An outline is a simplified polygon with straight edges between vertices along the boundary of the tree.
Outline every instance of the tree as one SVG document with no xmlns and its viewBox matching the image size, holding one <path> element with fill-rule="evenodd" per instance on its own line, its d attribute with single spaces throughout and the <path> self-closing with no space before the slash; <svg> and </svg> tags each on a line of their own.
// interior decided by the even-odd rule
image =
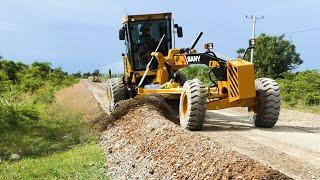
<svg viewBox="0 0 320 180">
<path fill-rule="evenodd" d="M 85 73 L 84 72 L 82 76 L 85 78 L 87 78 L 91 76 L 91 73 L 89 72 Z"/>
<path fill-rule="evenodd" d="M 238 55 L 238 58 L 242 58 L 243 54 L 245 53 L 245 49 L 243 48 L 241 48 L 236 51 Z"/>
<path fill-rule="evenodd" d="M 289 41 L 284 39 L 284 35 L 278 36 L 269 36 L 265 34 L 261 34 L 257 39 L 257 43 L 255 47 L 254 54 L 254 60 L 256 75 L 258 77 L 282 78 L 283 78 L 283 73 L 288 72 L 294 69 L 299 65 L 303 63 L 303 61 L 300 57 L 300 54 L 296 52 L 295 45 Z M 249 50 L 245 57 L 246 61 L 250 59 L 250 52 Z M 237 51 L 238 54 L 244 52 L 243 48 Z"/>
<path fill-rule="evenodd" d="M 11 84 L 11 81 L 10 81 L 8 76 L 7 76 L 6 72 L 0 69 L 0 94 L 8 89 Z"/>
<path fill-rule="evenodd" d="M 34 76 L 39 76 L 43 79 L 46 79 L 51 71 L 52 71 L 51 64 L 52 63 L 46 62 L 42 62 L 34 61 L 36 62 L 32 63 L 31 68 L 33 71 Z"/>
<path fill-rule="evenodd" d="M 95 76 L 100 76 L 100 72 L 97 68 L 92 74 Z"/>
<path fill-rule="evenodd" d="M 8 77 L 8 79 L 14 83 L 17 83 L 18 77 L 18 73 L 26 69 L 28 67 L 20 62 L 16 63 L 14 61 L 2 60 L 0 62 L 0 70 L 4 71 L 5 73 Z"/>
<path fill-rule="evenodd" d="M 78 73 L 73 73 L 72 76 L 76 78 L 81 78 L 82 76 L 82 75 L 81 71 L 76 72 Z"/>
</svg>

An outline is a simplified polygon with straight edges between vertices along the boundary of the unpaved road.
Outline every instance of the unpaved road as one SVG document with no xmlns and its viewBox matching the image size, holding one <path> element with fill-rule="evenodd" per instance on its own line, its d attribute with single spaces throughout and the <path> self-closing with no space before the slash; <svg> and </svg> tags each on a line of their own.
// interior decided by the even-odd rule
<svg viewBox="0 0 320 180">
<path fill-rule="evenodd" d="M 274 129 L 260 129 L 254 128 L 249 124 L 247 114 L 243 108 L 236 108 L 217 111 L 211 111 L 207 112 L 207 119 L 203 131 L 195 133 L 212 139 L 226 149 L 232 150 L 248 156 L 264 164 L 280 171 L 291 177 L 298 179 L 320 179 L 320 116 L 308 113 L 304 113 L 288 110 L 282 110 L 279 121 Z M 105 107 L 107 102 L 104 97 L 105 85 L 101 84 L 86 82 L 88 87 L 93 93 L 96 98 L 101 104 L 102 107 Z"/>
<path fill-rule="evenodd" d="M 236 111 L 233 109 L 226 109 L 228 110 L 212 111 L 207 113 L 207 121 L 203 131 L 201 132 L 207 136 L 213 136 L 223 146 L 249 156 L 290 176 L 301 179 L 320 179 L 320 116 L 312 114 L 285 110 L 281 111 L 280 118 L 275 128 L 269 129 L 262 129 L 254 128 L 248 121 L 247 113 L 238 109 Z"/>
</svg>

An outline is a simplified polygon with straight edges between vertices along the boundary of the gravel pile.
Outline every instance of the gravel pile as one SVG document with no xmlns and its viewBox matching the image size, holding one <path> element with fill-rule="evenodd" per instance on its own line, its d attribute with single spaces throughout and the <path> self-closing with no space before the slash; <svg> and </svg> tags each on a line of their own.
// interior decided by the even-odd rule
<svg viewBox="0 0 320 180">
<path fill-rule="evenodd" d="M 177 110 L 174 110 L 171 106 L 167 104 L 165 99 L 161 96 L 157 95 L 149 95 L 139 99 L 130 99 L 121 101 L 114 110 L 109 116 L 105 113 L 101 114 L 98 118 L 91 122 L 93 126 L 101 132 L 114 125 L 114 122 L 120 119 L 127 114 L 129 110 L 136 108 L 138 108 L 142 106 L 149 105 L 153 107 L 158 110 L 159 113 L 167 119 L 176 124 L 179 124 L 179 121 L 177 117 Z"/>
<path fill-rule="evenodd" d="M 106 129 L 103 133 L 102 139 L 100 145 L 107 153 L 107 170 L 110 176 L 114 179 L 213 179 L 291 179 L 278 171 L 277 171 L 263 165 L 245 156 L 235 152 L 226 150 L 214 141 L 214 137 L 206 137 L 196 132 L 191 132 L 183 129 L 171 121 L 176 122 L 176 119 L 172 118 L 169 106 L 165 103 L 163 99 L 155 97 L 148 97 L 140 100 L 133 100 L 126 102 L 118 107 L 114 114 L 106 120 L 101 129 Z"/>
</svg>

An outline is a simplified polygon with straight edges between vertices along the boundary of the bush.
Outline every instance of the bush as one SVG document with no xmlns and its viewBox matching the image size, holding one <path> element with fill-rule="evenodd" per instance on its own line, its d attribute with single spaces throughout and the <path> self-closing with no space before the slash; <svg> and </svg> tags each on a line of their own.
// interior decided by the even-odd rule
<svg viewBox="0 0 320 180">
<path fill-rule="evenodd" d="M 9 90 L 11 88 L 9 88 L 11 84 L 11 81 L 10 81 L 8 76 L 7 76 L 6 72 L 0 69 L 0 94 L 4 92 Z"/>
<path fill-rule="evenodd" d="M 39 103 L 48 104 L 52 104 L 50 103 L 54 102 L 55 97 L 55 93 L 53 88 L 49 86 L 50 87 L 45 87 L 41 89 L 37 90 L 37 91 L 34 96 L 33 99 L 33 103 L 35 104 Z"/>
<path fill-rule="evenodd" d="M 206 84 L 210 84 L 210 81 L 208 73 L 210 68 L 204 65 L 191 65 L 193 66 L 189 66 L 180 70 L 181 73 L 189 80 L 197 78 L 201 81 Z"/>
<path fill-rule="evenodd" d="M 320 72 L 317 70 L 306 70 L 306 71 L 294 73 L 287 73 L 283 74 L 284 78 L 285 79 L 278 79 L 278 82 L 280 86 L 282 99 L 284 102 L 293 107 L 296 106 L 302 105 L 303 106 L 313 106 L 320 105 Z"/>
<path fill-rule="evenodd" d="M 35 106 L 29 104 L 23 103 L 12 103 L 7 101 L 6 99 L 2 98 L 0 105 L 0 124 L 1 122 L 0 128 L 6 128 L 4 127 L 9 126 L 13 127 L 16 126 L 20 123 L 27 121 L 32 121 L 39 120 L 39 113 Z"/>
</svg>

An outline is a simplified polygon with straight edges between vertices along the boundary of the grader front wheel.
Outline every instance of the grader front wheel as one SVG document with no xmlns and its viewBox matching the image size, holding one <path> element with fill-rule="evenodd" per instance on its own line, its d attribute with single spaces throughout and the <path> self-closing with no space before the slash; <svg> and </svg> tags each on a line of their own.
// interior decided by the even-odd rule
<svg viewBox="0 0 320 180">
<path fill-rule="evenodd" d="M 269 128 L 273 127 L 276 123 L 278 119 L 280 111 L 280 90 L 278 85 L 277 82 L 271 79 L 267 78 L 260 78 L 255 81 L 256 86 L 256 90 L 258 94 L 259 98 L 259 102 L 257 106 L 258 107 L 251 108 L 253 113 L 250 118 L 251 123 L 253 123 L 255 127 Z"/>
<path fill-rule="evenodd" d="M 198 131 L 202 129 L 205 118 L 206 106 L 206 102 L 207 98 L 205 88 L 203 84 L 197 79 L 192 80 L 184 82 L 183 90 L 180 97 L 179 115 L 180 117 L 180 125 L 185 128 L 192 131 Z"/>
<path fill-rule="evenodd" d="M 109 79 L 107 83 L 107 91 L 108 107 L 108 111 L 111 112 L 113 111 L 115 107 L 118 102 L 125 99 L 126 97 L 126 88 L 125 84 L 122 79 L 118 78 L 111 78 L 113 79 Z"/>
</svg>

